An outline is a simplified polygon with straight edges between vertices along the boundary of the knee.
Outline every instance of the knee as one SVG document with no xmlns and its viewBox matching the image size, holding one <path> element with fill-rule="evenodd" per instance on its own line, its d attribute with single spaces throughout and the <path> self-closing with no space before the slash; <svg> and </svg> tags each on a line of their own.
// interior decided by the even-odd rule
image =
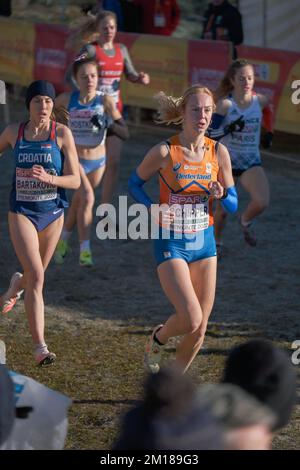
<svg viewBox="0 0 300 470">
<path fill-rule="evenodd" d="M 256 208 L 259 213 L 263 212 L 268 206 L 269 204 L 269 197 L 267 197 L 263 198 L 255 199 L 254 201 Z"/>
<path fill-rule="evenodd" d="M 196 333 L 200 328 L 202 321 L 202 314 L 201 310 L 199 306 L 194 306 L 192 305 L 187 308 L 185 316 L 186 320 L 185 323 L 186 325 L 187 333 L 192 334 Z"/>
<path fill-rule="evenodd" d="M 80 200 L 81 200 L 81 204 L 84 208 L 89 207 L 87 208 L 91 208 L 93 207 L 95 202 L 95 197 L 94 192 L 91 188 L 91 190 L 87 190 L 82 193 Z"/>
<path fill-rule="evenodd" d="M 27 271 L 26 272 L 26 287 L 31 286 L 33 290 L 40 290 L 43 288 L 44 280 L 44 271 L 42 268 L 40 269 L 35 268 L 37 269 L 31 269 Z"/>
</svg>

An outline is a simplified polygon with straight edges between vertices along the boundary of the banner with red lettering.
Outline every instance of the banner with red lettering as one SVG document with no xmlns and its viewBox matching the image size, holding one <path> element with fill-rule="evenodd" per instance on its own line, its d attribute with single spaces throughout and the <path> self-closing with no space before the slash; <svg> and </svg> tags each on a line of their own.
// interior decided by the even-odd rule
<svg viewBox="0 0 300 470">
<path fill-rule="evenodd" d="M 188 80 L 189 84 L 199 83 L 214 91 L 217 87 L 223 76 L 226 70 L 229 66 L 231 62 L 232 52 L 232 44 L 228 42 L 220 41 L 196 40 L 188 40 L 188 74 L 189 72 Z"/>
<path fill-rule="evenodd" d="M 37 79 L 46 79 L 53 83 L 58 93 L 68 89 L 68 87 L 65 81 L 65 74 L 68 66 L 71 62 L 73 57 L 73 53 L 65 48 L 65 43 L 69 32 L 65 25 L 36 24 L 35 55 L 34 78 Z"/>
<path fill-rule="evenodd" d="M 285 132 L 291 133 L 300 134 L 300 106 L 292 102 L 292 92 L 293 94 L 292 83 L 296 80 L 300 80 L 300 53 L 279 50 L 246 46 L 238 46 L 238 54 L 239 58 L 244 58 L 254 65 L 256 80 L 255 90 L 266 95 L 267 95 L 273 104 L 276 116 L 275 129 Z"/>
</svg>

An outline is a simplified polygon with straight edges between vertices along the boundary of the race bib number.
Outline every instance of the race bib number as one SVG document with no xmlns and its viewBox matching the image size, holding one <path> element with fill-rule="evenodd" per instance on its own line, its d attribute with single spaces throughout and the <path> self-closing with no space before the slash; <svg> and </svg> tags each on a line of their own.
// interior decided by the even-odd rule
<svg viewBox="0 0 300 470">
<path fill-rule="evenodd" d="M 188 233 L 201 231 L 207 229 L 209 225 L 209 197 L 205 195 L 201 195 L 197 194 L 193 195 L 179 195 L 170 193 L 169 200 L 170 209 L 174 214 L 174 221 L 172 225 L 173 232 Z"/>
<path fill-rule="evenodd" d="M 16 167 L 16 200 L 22 202 L 37 202 L 53 200 L 57 198 L 57 186 L 54 186 L 48 183 L 42 182 L 32 177 L 32 169 L 26 168 L 20 168 Z M 48 174 L 53 174 L 50 170 L 46 170 Z"/>
</svg>

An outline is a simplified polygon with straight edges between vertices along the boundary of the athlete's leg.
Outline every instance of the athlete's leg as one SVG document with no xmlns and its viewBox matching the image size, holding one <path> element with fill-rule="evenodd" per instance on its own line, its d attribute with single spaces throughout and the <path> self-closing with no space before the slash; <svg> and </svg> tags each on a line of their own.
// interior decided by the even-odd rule
<svg viewBox="0 0 300 470">
<path fill-rule="evenodd" d="M 62 216 L 58 219 L 57 219 L 49 225 L 42 231 L 38 233 L 39 243 L 39 250 L 44 270 L 45 272 L 51 260 L 55 250 L 61 231 L 64 221 L 64 216 Z"/>
<path fill-rule="evenodd" d="M 122 147 L 122 140 L 116 136 L 111 136 L 106 139 L 106 153 L 107 155 L 106 168 L 103 179 L 102 186 L 102 190 L 101 203 L 111 203 L 112 198 L 118 182 L 119 171 L 119 167 L 121 155 Z"/>
<path fill-rule="evenodd" d="M 44 337 L 44 305 L 42 292 L 44 280 L 44 268 L 40 250 L 39 236 L 33 224 L 25 216 L 9 212 L 9 226 L 11 239 L 17 256 L 24 270 L 24 278 L 22 287 L 26 288 L 25 289 L 24 303 L 29 325 L 30 332 L 35 345 L 45 344 Z M 53 240 L 51 251 L 52 255 L 59 237 L 63 222 L 63 216 L 51 224 L 49 230 L 53 229 L 52 225 L 56 225 L 56 236 Z M 51 256 L 45 254 L 45 265 L 49 263 Z"/>
<path fill-rule="evenodd" d="M 93 217 L 93 210 L 95 199 L 94 189 L 100 184 L 104 173 L 105 167 L 104 166 L 86 175 L 82 179 L 82 185 L 80 195 L 80 203 L 78 208 L 77 217 L 78 230 L 79 238 L 80 242 L 90 239 L 90 233 Z"/>
<path fill-rule="evenodd" d="M 175 308 L 176 313 L 170 316 L 162 328 L 158 332 L 156 336 L 159 341 L 164 344 L 171 337 L 196 332 L 200 327 L 203 319 L 202 310 L 191 280 L 189 266 L 183 259 L 172 259 L 159 265 L 158 270 L 159 278 L 163 289 L 168 298 Z"/>
<path fill-rule="evenodd" d="M 214 227 L 215 237 L 217 245 L 222 243 L 222 234 L 224 229 L 226 225 L 227 214 L 225 210 L 221 206 L 220 202 L 216 201 L 216 206 L 214 214 Z"/>
<path fill-rule="evenodd" d="M 201 324 L 197 330 L 184 336 L 177 347 L 176 360 L 184 372 L 187 370 L 203 343 L 208 321 L 214 303 L 216 283 L 216 273 L 217 261 L 215 256 L 201 260 L 200 260 L 189 265 L 190 271 L 190 275 L 194 290 L 196 294 L 201 307 L 202 315 L 202 320 Z"/>
<path fill-rule="evenodd" d="M 244 188 L 249 194 L 251 199 L 248 205 L 243 213 L 241 217 L 241 223 L 246 224 L 251 221 L 257 216 L 263 212 L 269 204 L 270 195 L 269 192 L 269 184 L 267 178 L 263 169 L 261 166 L 256 166 L 249 169 L 242 174 L 240 179 L 241 183 Z"/>
<path fill-rule="evenodd" d="M 86 176 L 83 168 L 80 164 L 79 167 L 81 181 L 81 185 L 80 188 L 75 191 L 74 191 L 71 203 L 68 210 L 67 215 L 65 219 L 64 229 L 68 232 L 72 232 L 73 229 L 77 222 L 77 217 L 78 209 L 80 202 L 80 200 L 81 188 L 84 183 Z"/>
<path fill-rule="evenodd" d="M 92 222 L 93 215 L 92 211 L 94 203 L 94 192 L 87 175 L 85 173 L 81 178 L 81 185 L 78 191 L 78 197 L 77 212 L 76 216 L 77 220 L 77 226 L 79 241 L 81 242 L 90 238 L 90 229 Z"/>
</svg>

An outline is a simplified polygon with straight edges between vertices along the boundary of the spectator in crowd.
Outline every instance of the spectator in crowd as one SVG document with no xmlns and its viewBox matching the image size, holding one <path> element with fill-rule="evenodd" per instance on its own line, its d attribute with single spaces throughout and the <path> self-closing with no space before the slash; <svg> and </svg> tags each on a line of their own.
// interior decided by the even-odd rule
<svg viewBox="0 0 300 470">
<path fill-rule="evenodd" d="M 10 16 L 12 14 L 11 1 L 12 0 L 1 0 L 0 5 L 0 16 Z"/>
<path fill-rule="evenodd" d="M 208 6 L 208 7 L 204 13 L 204 17 L 202 39 L 215 40 L 231 41 L 235 46 L 241 44 L 243 41 L 243 35 L 242 18 L 240 13 L 237 8 L 232 5 L 228 0 L 213 0 Z"/>
<path fill-rule="evenodd" d="M 228 357 L 224 369 L 223 382 L 237 385 L 271 409 L 276 416 L 276 420 L 272 429 L 274 432 L 287 424 L 290 418 L 293 407 L 296 401 L 296 374 L 288 356 L 284 351 L 276 347 L 269 341 L 261 339 L 254 339 L 233 348 Z"/>
<path fill-rule="evenodd" d="M 30 378 L 14 372 L 5 370 L 5 366 L 0 366 L 0 450 L 59 450 L 63 449 L 68 427 L 68 421 L 67 412 L 72 402 L 70 398 Z M 2 435 L 2 421 L 3 413 L 5 413 L 6 420 L 10 423 L 6 422 L 5 435 Z M 5 379 L 5 386 L 3 391 L 3 379 Z"/>
<path fill-rule="evenodd" d="M 120 31 L 136 33 L 141 33 L 142 31 L 141 19 L 142 15 L 141 6 L 135 3 L 135 0 L 120 0 L 122 10 L 123 20 L 123 29 Z"/>
<path fill-rule="evenodd" d="M 144 387 L 144 395 L 142 402 L 126 413 L 122 421 L 120 434 L 114 446 L 114 450 L 211 450 L 215 449 L 230 450 L 266 450 L 271 448 L 272 433 L 271 429 L 275 421 L 275 417 L 272 411 L 246 392 L 237 386 L 226 384 L 201 385 L 198 389 L 193 384 L 191 379 L 173 366 L 161 369 L 158 373 L 147 377 Z"/>
<path fill-rule="evenodd" d="M 4 443 L 9 436 L 12 430 L 14 422 L 15 416 L 14 390 L 13 383 L 6 368 L 3 364 L 0 364 L 0 446 Z"/>
<path fill-rule="evenodd" d="M 126 413 L 121 424 L 121 431 L 114 446 L 114 450 L 188 450 L 219 449 L 223 448 L 220 429 L 209 412 L 199 405 L 196 390 L 191 380 L 187 375 L 183 376 L 175 367 L 163 368 L 156 374 L 152 374 L 148 376 L 144 385 L 144 395 L 142 402 Z"/>
<path fill-rule="evenodd" d="M 222 436 L 223 448 L 227 450 L 270 450 L 273 436 L 272 428 L 273 429 L 276 418 L 272 411 L 252 396 L 236 385 L 230 384 L 204 384 L 199 387 L 198 394 L 198 400 L 201 407 L 209 412 L 221 430 Z"/>
<path fill-rule="evenodd" d="M 176 0 L 135 0 L 135 4 L 141 7 L 141 11 L 142 33 L 147 34 L 161 35 L 170 36 L 176 29 L 179 23 L 180 17 L 180 10 Z"/>
<path fill-rule="evenodd" d="M 117 18 L 117 29 L 120 31 L 124 31 L 124 20 L 123 11 L 120 0 L 100 0 L 98 3 L 97 7 L 97 11 L 96 13 L 100 12 L 101 8 L 103 10 L 114 12 Z"/>
</svg>

